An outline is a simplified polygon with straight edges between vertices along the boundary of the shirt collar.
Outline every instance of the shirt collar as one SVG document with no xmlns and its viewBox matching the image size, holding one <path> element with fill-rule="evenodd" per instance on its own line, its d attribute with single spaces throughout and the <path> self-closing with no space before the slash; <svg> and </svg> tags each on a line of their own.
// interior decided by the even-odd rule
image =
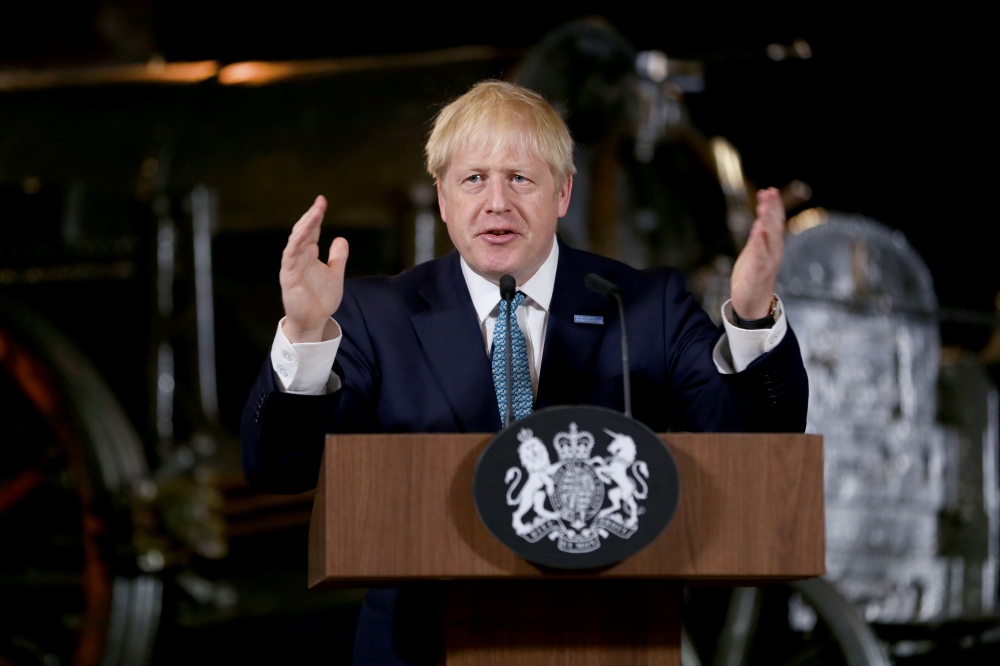
<svg viewBox="0 0 1000 666">
<path fill-rule="evenodd" d="M 553 293 L 559 253 L 558 243 L 553 236 L 552 248 L 546 260 L 531 278 L 517 289 L 522 292 L 537 305 L 548 313 Z M 473 271 L 462 256 L 460 260 L 462 271 L 481 326 L 498 307 L 500 299 L 498 283 L 486 279 Z"/>
</svg>

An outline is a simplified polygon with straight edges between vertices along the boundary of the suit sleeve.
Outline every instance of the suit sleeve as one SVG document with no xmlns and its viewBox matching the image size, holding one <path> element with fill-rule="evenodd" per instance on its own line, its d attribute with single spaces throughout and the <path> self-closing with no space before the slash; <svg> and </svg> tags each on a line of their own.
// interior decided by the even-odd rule
<svg viewBox="0 0 1000 666">
<path fill-rule="evenodd" d="M 377 404 L 380 381 L 377 358 L 359 302 L 352 290 L 345 285 L 344 299 L 336 315 L 344 335 L 332 370 L 341 380 L 341 390 L 325 395 L 297 395 L 278 391 L 270 357 L 266 359 L 246 404 L 241 418 L 241 441 L 244 473 L 248 481 L 258 490 L 275 493 L 299 493 L 315 487 L 327 433 L 378 432 Z"/>
<path fill-rule="evenodd" d="M 674 270 L 666 274 L 664 291 L 665 343 L 671 387 L 678 403 L 674 426 L 676 430 L 714 432 L 804 432 L 808 400 L 808 381 L 797 341 L 791 326 L 776 346 L 758 357 L 743 371 L 732 374 L 720 374 L 713 360 L 713 351 L 725 328 L 715 326 L 691 294 L 687 292 L 682 275 Z"/>
</svg>

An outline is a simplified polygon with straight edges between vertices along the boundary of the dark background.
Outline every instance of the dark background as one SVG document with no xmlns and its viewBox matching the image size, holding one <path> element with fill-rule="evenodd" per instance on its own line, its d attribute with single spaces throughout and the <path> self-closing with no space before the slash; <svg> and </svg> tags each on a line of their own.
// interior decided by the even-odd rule
<svg viewBox="0 0 1000 666">
<path fill-rule="evenodd" d="M 361 11 L 354 4 L 197 2 L 108 3 L 91 0 L 73 3 L 36 2 L 5 6 L 0 24 L 0 67 L 48 66 L 129 59 L 155 52 L 170 61 L 214 59 L 224 62 L 258 59 L 292 59 L 409 52 L 472 44 L 528 48 L 560 23 L 585 15 L 601 14 L 639 49 L 659 49 L 674 57 L 699 58 L 707 62 L 707 91 L 687 97 L 695 124 L 707 135 L 724 135 L 742 152 L 747 173 L 758 185 L 781 185 L 796 177 L 812 185 L 815 205 L 865 214 L 903 230 L 929 263 L 943 304 L 989 310 L 1000 281 L 990 263 L 995 251 L 984 230 L 995 209 L 988 182 L 993 170 L 988 166 L 996 141 L 989 91 L 995 78 L 985 18 L 957 7 L 930 11 L 883 12 L 872 5 L 803 5 L 769 8 L 693 8 L 676 4 L 638 7 L 611 3 L 576 3 L 560 12 L 527 5 L 463 5 L 453 8 L 380 6 Z M 759 56 L 769 42 L 789 43 L 796 38 L 807 39 L 814 53 L 810 60 L 775 63 Z"/>
</svg>

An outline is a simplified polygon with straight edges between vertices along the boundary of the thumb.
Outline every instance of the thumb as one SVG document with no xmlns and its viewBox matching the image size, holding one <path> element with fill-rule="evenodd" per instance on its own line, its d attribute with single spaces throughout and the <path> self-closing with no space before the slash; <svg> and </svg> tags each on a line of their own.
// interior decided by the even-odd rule
<svg viewBox="0 0 1000 666">
<path fill-rule="evenodd" d="M 346 239 L 342 237 L 336 237 L 331 244 L 327 264 L 334 272 L 339 281 L 343 282 L 346 264 L 348 259 L 349 251 L 349 245 Z"/>
<path fill-rule="evenodd" d="M 744 249 L 752 245 L 756 247 L 763 246 L 764 251 L 768 250 L 767 235 L 762 221 L 759 219 L 753 223 L 748 239 L 747 243 Z M 755 251 L 760 251 L 760 248 Z"/>
</svg>

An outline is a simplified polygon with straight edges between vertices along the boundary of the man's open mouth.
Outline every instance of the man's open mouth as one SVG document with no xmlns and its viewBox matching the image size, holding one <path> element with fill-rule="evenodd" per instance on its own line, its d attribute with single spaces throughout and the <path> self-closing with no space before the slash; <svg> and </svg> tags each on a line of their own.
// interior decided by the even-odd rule
<svg viewBox="0 0 1000 666">
<path fill-rule="evenodd" d="M 480 241 L 496 246 L 509 244 L 515 242 L 520 236 L 515 230 L 509 229 L 488 229 L 479 234 Z"/>
</svg>

